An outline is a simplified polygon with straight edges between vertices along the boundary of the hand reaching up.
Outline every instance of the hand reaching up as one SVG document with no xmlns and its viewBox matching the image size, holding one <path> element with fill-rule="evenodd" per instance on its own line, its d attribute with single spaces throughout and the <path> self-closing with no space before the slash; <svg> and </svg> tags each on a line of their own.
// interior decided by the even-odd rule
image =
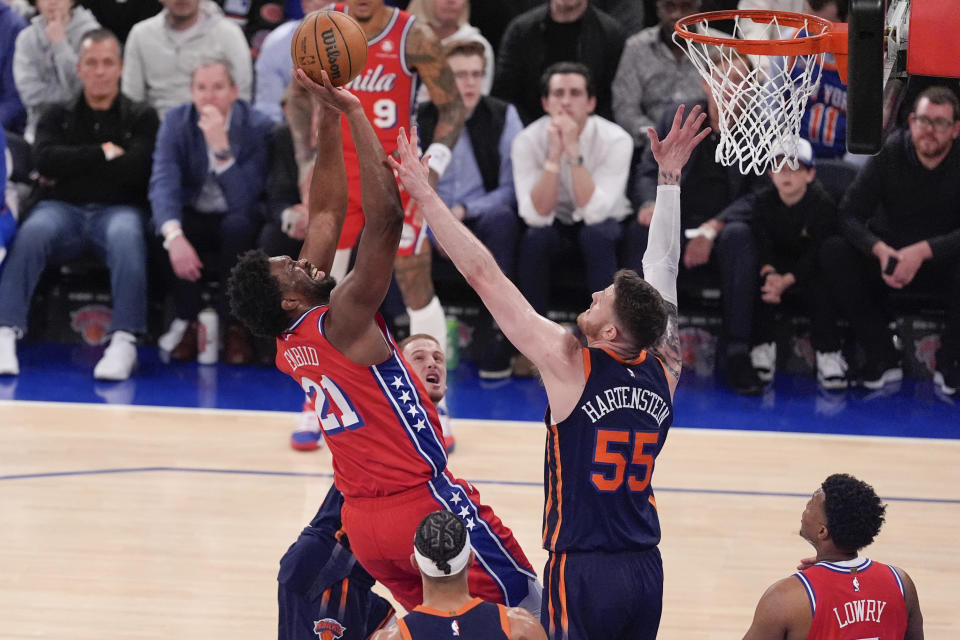
<svg viewBox="0 0 960 640">
<path fill-rule="evenodd" d="M 399 161 L 392 157 L 389 157 L 390 164 L 396 172 L 403 186 L 413 199 L 420 201 L 428 197 L 435 192 L 429 181 L 430 170 L 428 166 L 429 154 L 419 159 L 417 130 L 415 126 L 408 137 L 402 127 L 398 136 L 398 149 Z"/>
<path fill-rule="evenodd" d="M 710 127 L 700 129 L 706 117 L 700 105 L 694 107 L 684 122 L 683 117 L 685 107 L 682 103 L 676 111 L 673 123 L 666 137 L 661 141 L 653 128 L 648 128 L 648 133 L 650 138 L 651 150 L 658 164 L 660 180 L 660 184 L 679 184 L 681 170 L 688 160 L 692 151 L 711 131 Z"/>
<path fill-rule="evenodd" d="M 333 86 L 325 70 L 321 72 L 322 84 L 318 84 L 309 78 L 303 70 L 298 68 L 295 72 L 295 77 L 298 83 L 311 95 L 321 108 L 332 109 L 345 114 L 353 108 L 362 109 L 362 105 L 357 97 L 346 88 Z"/>
</svg>

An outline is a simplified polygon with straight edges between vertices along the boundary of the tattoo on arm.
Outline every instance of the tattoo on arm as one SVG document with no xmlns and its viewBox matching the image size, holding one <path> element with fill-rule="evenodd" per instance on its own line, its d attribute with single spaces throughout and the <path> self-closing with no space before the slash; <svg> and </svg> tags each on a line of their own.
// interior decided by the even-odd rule
<svg viewBox="0 0 960 640">
<path fill-rule="evenodd" d="M 466 110 L 456 85 L 452 72 L 447 65 L 439 40 L 424 27 L 415 25 L 408 37 L 406 49 L 406 58 L 409 65 L 415 68 L 427 87 L 430 98 L 438 110 L 438 120 L 434 135 L 434 142 L 442 143 L 452 149 L 455 145 L 463 128 L 466 115 Z"/>
<path fill-rule="evenodd" d="M 682 356 L 678 326 L 678 311 L 676 306 L 671 303 L 665 302 L 668 314 L 667 324 L 663 335 L 653 350 L 673 376 L 678 379 L 680 378 L 682 363 Z"/>
<path fill-rule="evenodd" d="M 680 185 L 681 174 L 680 171 L 670 171 L 658 170 L 658 185 Z"/>
</svg>

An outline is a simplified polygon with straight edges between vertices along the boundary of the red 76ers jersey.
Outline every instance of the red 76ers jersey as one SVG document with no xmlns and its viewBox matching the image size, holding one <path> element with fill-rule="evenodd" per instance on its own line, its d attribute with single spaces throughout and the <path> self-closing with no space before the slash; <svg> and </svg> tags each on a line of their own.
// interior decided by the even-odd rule
<svg viewBox="0 0 960 640">
<path fill-rule="evenodd" d="M 305 313 L 278 339 L 276 363 L 279 369 L 292 377 L 308 395 L 314 396 L 317 415 L 333 457 L 335 484 L 346 497 L 377 497 L 391 495 L 420 485 L 443 474 L 447 462 L 438 415 L 421 382 L 403 359 L 379 314 L 376 320 L 385 338 L 394 350 L 389 359 L 377 365 L 365 366 L 353 363 L 330 344 L 324 336 L 323 323 L 328 306 L 319 306 Z"/>
</svg>

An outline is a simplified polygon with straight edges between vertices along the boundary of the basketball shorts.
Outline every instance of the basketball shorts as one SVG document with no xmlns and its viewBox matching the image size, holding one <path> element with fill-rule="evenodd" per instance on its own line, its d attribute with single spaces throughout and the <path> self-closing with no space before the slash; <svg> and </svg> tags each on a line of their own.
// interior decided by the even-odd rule
<svg viewBox="0 0 960 640">
<path fill-rule="evenodd" d="M 351 548 L 363 567 L 379 582 L 386 586 L 401 605 L 409 611 L 422 602 L 422 586 L 419 570 L 411 564 L 414 537 L 421 520 L 428 514 L 444 508 L 459 515 L 467 527 L 476 559 L 469 572 L 470 593 L 485 600 L 518 607 L 529 595 L 535 595 L 539 605 L 539 593 L 529 594 L 536 583 L 535 572 L 510 531 L 487 505 L 481 504 L 479 494 L 471 485 L 445 472 L 442 476 L 422 485 L 395 495 L 379 498 L 345 498 L 342 513 L 343 526 L 349 537 Z"/>
<path fill-rule="evenodd" d="M 657 635 L 662 609 L 663 577 L 661 557 L 658 549 L 654 547 L 643 551 L 607 553 L 603 552 L 584 552 L 550 553 L 544 572 L 544 602 L 541 611 L 541 621 L 551 640 L 654 640 Z"/>
<path fill-rule="evenodd" d="M 397 255 L 403 257 L 414 255 L 419 252 L 427 236 L 427 228 L 426 223 L 418 212 L 416 203 L 400 185 L 401 202 L 404 208 L 404 223 Z M 348 182 L 350 196 L 345 220 L 337 248 L 342 249 L 351 249 L 356 245 L 363 227 L 365 219 L 359 195 L 360 191 L 359 176 L 354 181 Z"/>
<path fill-rule="evenodd" d="M 333 533 L 322 529 L 307 527 L 281 560 L 278 578 L 279 640 L 314 640 L 321 639 L 364 640 L 387 623 L 394 615 L 393 606 L 385 599 L 371 591 L 374 580 L 356 561 L 349 549 L 337 543 Z"/>
</svg>

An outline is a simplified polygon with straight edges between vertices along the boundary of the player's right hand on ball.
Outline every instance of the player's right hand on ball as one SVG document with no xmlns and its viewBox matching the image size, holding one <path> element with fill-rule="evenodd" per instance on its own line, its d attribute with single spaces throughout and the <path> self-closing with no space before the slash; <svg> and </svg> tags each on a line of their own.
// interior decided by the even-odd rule
<svg viewBox="0 0 960 640">
<path fill-rule="evenodd" d="M 348 90 L 341 87 L 335 87 L 331 82 L 326 72 L 321 71 L 322 84 L 318 84 L 309 78 L 303 70 L 298 68 L 294 71 L 298 83 L 314 97 L 321 107 L 330 108 L 345 113 L 355 108 L 362 110 L 362 106 L 358 98 Z"/>
</svg>

